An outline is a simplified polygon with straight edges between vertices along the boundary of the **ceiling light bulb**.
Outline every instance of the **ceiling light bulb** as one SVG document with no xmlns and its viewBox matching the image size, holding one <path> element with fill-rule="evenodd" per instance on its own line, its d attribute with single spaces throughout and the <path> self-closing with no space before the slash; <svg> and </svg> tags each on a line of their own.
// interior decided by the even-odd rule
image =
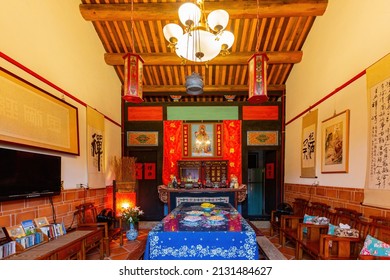
<svg viewBox="0 0 390 280">
<path fill-rule="evenodd" d="M 225 10 L 219 9 L 221 10 L 216 10 L 211 12 L 208 16 L 207 19 L 209 27 L 213 30 L 217 32 L 219 32 L 224 29 L 225 29 L 228 23 L 229 19 L 229 15 Z"/>
<path fill-rule="evenodd" d="M 216 57 L 220 53 L 221 49 L 221 43 L 217 40 L 216 36 L 206 31 L 202 30 L 197 30 L 190 33 L 192 34 L 186 33 L 180 37 L 178 42 L 176 45 L 176 52 L 178 56 L 194 62 L 205 62 L 210 60 Z"/>
<path fill-rule="evenodd" d="M 170 24 L 165 25 L 163 29 L 163 33 L 166 40 L 173 44 L 175 44 L 179 38 L 183 35 L 183 30 L 179 25 L 172 23 L 168 23 Z"/>
<path fill-rule="evenodd" d="M 229 31 L 223 31 L 219 39 L 221 44 L 222 45 L 226 45 L 228 50 L 233 44 L 235 39 L 235 38 L 233 33 Z"/>
<path fill-rule="evenodd" d="M 201 14 L 201 12 L 200 8 L 193 3 L 186 3 L 182 5 L 181 5 L 178 11 L 179 17 L 182 24 L 188 27 L 197 26 L 199 22 Z"/>
</svg>

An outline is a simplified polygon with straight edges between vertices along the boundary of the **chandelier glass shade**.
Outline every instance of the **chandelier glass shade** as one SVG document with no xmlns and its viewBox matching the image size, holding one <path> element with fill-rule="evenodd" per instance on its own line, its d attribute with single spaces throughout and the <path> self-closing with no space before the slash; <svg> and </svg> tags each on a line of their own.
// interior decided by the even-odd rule
<svg viewBox="0 0 390 280">
<path fill-rule="evenodd" d="M 199 7 L 193 3 L 186 3 L 180 6 L 178 11 L 180 22 L 184 25 L 184 29 L 176 23 L 170 23 L 164 26 L 163 31 L 164 36 L 169 43 L 169 47 L 175 50 L 176 54 L 183 59 L 195 62 L 206 62 L 213 59 L 219 54 L 225 55 L 229 53 L 228 50 L 234 42 L 234 34 L 225 30 L 229 20 L 229 14 L 224 10 L 217 10 L 213 11 L 206 17 L 204 10 L 204 0 L 196 0 Z"/>
</svg>

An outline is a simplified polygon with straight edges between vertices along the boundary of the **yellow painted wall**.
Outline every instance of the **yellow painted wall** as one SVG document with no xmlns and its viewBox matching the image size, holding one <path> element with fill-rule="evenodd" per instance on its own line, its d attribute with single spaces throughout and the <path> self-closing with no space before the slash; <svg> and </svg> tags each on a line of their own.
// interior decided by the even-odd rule
<svg viewBox="0 0 390 280">
<path fill-rule="evenodd" d="M 121 123 L 121 84 L 113 68 L 104 62 L 104 49 L 91 22 L 84 21 L 78 8 L 82 1 L 76 0 L 57 1 L 47 0 L 24 0 L 22 1 L 1 1 L 0 18 L 0 51 L 38 74 L 52 83 L 96 109 L 117 123 Z M 75 188 L 78 183 L 87 184 L 86 125 L 86 108 L 65 96 L 67 102 L 78 107 L 79 116 L 80 156 L 62 155 L 64 188 L 69 189 Z M 121 155 L 121 128 L 106 119 L 106 162 L 114 155 Z M 0 58 L 0 66 L 14 73 L 58 97 L 62 98 L 62 93 L 46 85 L 35 78 L 4 60 Z M 111 172 L 106 172 L 106 184 L 112 184 Z"/>
<path fill-rule="evenodd" d="M 390 0 L 377 0 L 373 1 L 365 0 L 329 0 L 328 8 L 323 16 L 317 18 L 303 48 L 303 58 L 301 63 L 295 65 L 286 84 L 286 118 L 287 122 L 312 105 L 370 66 L 390 52 Z M 322 186 L 335 186 L 355 188 L 364 188 L 367 159 L 367 133 L 368 127 L 366 89 L 366 75 L 362 77 L 324 102 L 314 109 L 318 109 L 318 123 L 317 140 L 321 135 L 320 130 L 322 121 L 332 116 L 334 112 L 339 113 L 347 109 L 350 109 L 350 135 L 349 172 L 341 174 L 321 174 L 320 161 L 320 142 L 317 142 L 316 174 L 319 178 L 315 179 L 300 178 L 300 157 L 302 117 L 286 126 L 286 143 L 285 182 L 292 184 L 311 184 L 317 179 Z"/>
</svg>

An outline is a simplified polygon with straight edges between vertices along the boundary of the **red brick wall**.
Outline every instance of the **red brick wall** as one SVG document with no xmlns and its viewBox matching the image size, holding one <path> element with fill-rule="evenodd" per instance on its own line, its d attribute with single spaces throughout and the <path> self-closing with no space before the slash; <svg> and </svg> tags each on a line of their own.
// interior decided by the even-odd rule
<svg viewBox="0 0 390 280">
<path fill-rule="evenodd" d="M 72 190 L 63 190 L 59 196 L 52 197 L 53 207 L 52 206 L 48 197 L 42 198 L 35 198 L 31 199 L 0 202 L 0 227 L 18 225 L 24 220 L 45 216 L 52 223 L 54 220 L 54 214 L 58 223 L 63 222 L 67 228 L 71 225 L 73 218 L 73 214 L 76 209 L 76 206 L 85 202 L 93 202 L 98 207 L 98 211 L 106 207 L 112 207 L 112 202 L 108 199 L 112 197 L 112 187 L 101 189 L 90 189 L 86 190 L 82 189 Z M 75 225 L 76 221 L 72 224 Z"/>
<path fill-rule="evenodd" d="M 367 218 L 372 215 L 379 216 L 390 217 L 390 209 L 384 209 L 366 206 L 362 205 L 364 194 L 364 190 L 360 188 L 330 187 L 332 186 L 318 186 L 294 184 L 290 184 L 286 183 L 285 185 L 284 194 L 285 202 L 292 204 L 295 198 L 303 198 L 312 202 L 313 201 L 325 203 L 331 206 L 331 208 L 342 207 L 353 209 L 362 213 Z"/>
</svg>

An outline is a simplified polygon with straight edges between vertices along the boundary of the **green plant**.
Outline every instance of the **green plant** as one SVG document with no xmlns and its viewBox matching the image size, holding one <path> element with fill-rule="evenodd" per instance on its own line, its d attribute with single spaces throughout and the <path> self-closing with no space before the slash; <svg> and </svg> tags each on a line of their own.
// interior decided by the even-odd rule
<svg viewBox="0 0 390 280">
<path fill-rule="evenodd" d="M 130 207 L 126 208 L 122 211 L 122 220 L 127 223 L 137 223 L 139 220 L 139 216 L 145 213 L 140 209 L 139 205 L 134 207 Z"/>
</svg>

